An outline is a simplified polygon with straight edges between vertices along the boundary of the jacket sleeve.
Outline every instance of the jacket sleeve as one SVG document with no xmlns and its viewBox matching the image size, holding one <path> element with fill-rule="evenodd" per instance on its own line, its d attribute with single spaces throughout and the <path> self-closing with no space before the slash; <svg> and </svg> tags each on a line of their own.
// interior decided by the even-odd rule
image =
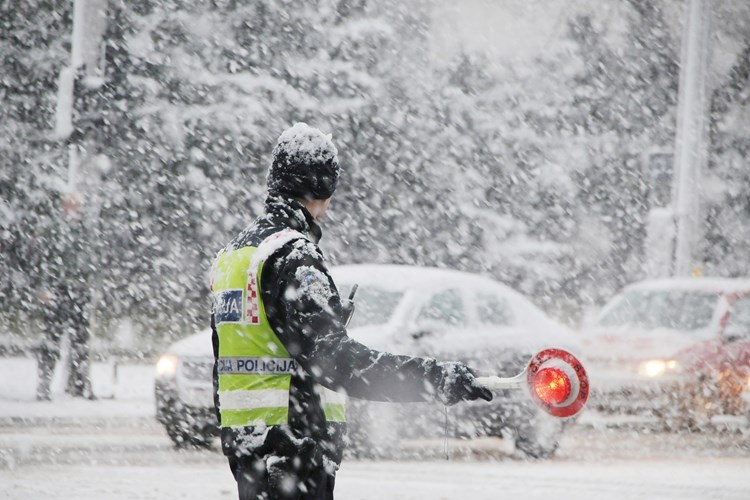
<svg viewBox="0 0 750 500">
<path fill-rule="evenodd" d="M 342 319 L 343 312 L 340 296 L 317 248 L 303 239 L 288 244 L 267 261 L 261 280 L 263 297 L 269 322 L 294 359 L 320 384 L 330 389 L 344 392 L 351 397 L 375 401 L 414 402 L 435 400 L 438 387 L 443 383 L 444 370 L 434 359 L 403 356 L 373 350 L 349 337 Z"/>
<path fill-rule="evenodd" d="M 212 349 L 214 358 L 214 362 L 212 370 L 212 379 L 213 387 L 214 407 L 215 413 L 219 427 L 221 425 L 221 418 L 219 398 L 218 391 L 219 387 L 218 376 L 218 360 L 219 356 L 218 341 L 218 334 L 216 326 L 214 313 L 212 312 L 210 316 L 210 321 L 212 333 Z"/>
</svg>

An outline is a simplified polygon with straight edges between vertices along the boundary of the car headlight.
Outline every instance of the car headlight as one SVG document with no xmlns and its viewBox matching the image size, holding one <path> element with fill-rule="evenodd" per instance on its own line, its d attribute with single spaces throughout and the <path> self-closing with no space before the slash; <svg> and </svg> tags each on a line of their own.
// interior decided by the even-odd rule
<svg viewBox="0 0 750 500">
<path fill-rule="evenodd" d="M 156 373 L 158 377 L 171 377 L 175 375 L 177 370 L 178 360 L 176 356 L 170 354 L 166 354 L 161 356 L 156 365 Z"/>
<path fill-rule="evenodd" d="M 677 368 L 678 364 L 676 360 L 669 360 L 655 359 L 646 361 L 640 363 L 639 368 L 639 374 L 649 377 L 659 377 L 664 375 L 665 373 L 673 371 Z"/>
</svg>

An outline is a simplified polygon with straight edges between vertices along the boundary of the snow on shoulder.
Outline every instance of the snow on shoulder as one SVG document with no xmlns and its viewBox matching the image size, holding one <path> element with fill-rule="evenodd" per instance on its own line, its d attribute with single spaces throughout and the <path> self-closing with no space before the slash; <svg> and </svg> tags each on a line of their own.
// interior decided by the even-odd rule
<svg viewBox="0 0 750 500">
<path fill-rule="evenodd" d="M 331 134 L 323 134 L 319 129 L 311 127 L 305 123 L 299 121 L 279 136 L 278 142 L 273 152 L 274 156 L 283 155 L 299 164 L 322 164 L 330 161 L 337 162 L 337 149 L 333 143 Z"/>
<path fill-rule="evenodd" d="M 329 284 L 329 280 L 323 272 L 311 266 L 301 266 L 296 270 L 295 277 L 301 286 L 297 289 L 298 296 L 304 297 L 310 299 L 321 308 L 326 309 L 329 307 L 329 300 L 333 297 L 333 292 Z"/>
<path fill-rule="evenodd" d="M 307 241 L 306 236 L 298 231 L 287 228 L 264 239 L 257 248 L 250 262 L 249 268 L 253 273 L 257 270 L 260 263 L 266 260 L 277 251 L 289 242 L 295 240 L 300 240 Z"/>
</svg>

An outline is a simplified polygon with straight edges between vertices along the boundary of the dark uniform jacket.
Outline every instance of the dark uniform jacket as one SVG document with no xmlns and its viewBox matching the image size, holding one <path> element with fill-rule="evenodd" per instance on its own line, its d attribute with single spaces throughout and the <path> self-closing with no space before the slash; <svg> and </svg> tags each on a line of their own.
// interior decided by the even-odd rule
<svg viewBox="0 0 750 500">
<path fill-rule="evenodd" d="M 228 428 L 221 430 L 223 452 L 230 457 L 253 456 L 259 458 L 275 455 L 313 466 L 325 466 L 334 472 L 341 460 L 344 444 L 345 423 L 326 423 L 320 399 L 314 390 L 315 383 L 346 394 L 350 397 L 378 401 L 416 402 L 435 399 L 435 390 L 443 381 L 444 371 L 435 360 L 393 355 L 372 350 L 347 336 L 341 299 L 317 245 L 321 237 L 321 229 L 299 201 L 270 195 L 266 202 L 266 213 L 230 242 L 228 248 L 235 249 L 247 246 L 258 246 L 267 237 L 288 227 L 305 234 L 308 239 L 289 241 L 266 260 L 261 278 L 262 297 L 269 322 L 280 340 L 300 367 L 291 382 L 288 426 L 274 426 L 269 429 L 249 428 L 242 429 Z M 218 338 L 212 315 L 214 357 L 218 358 Z M 218 415 L 218 376 L 214 366 L 214 392 Z"/>
</svg>

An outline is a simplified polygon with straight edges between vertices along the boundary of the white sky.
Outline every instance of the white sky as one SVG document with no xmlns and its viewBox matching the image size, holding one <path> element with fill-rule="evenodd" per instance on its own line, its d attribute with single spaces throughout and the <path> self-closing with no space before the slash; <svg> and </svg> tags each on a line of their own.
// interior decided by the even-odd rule
<svg viewBox="0 0 750 500">
<path fill-rule="evenodd" d="M 614 44 L 627 28 L 626 19 L 629 7 L 626 1 L 616 0 L 442 0 L 434 15 L 433 55 L 437 61 L 449 59 L 463 48 L 471 50 L 485 50 L 505 61 L 521 61 L 532 59 L 565 37 L 569 22 L 577 16 L 584 14 L 591 16 L 596 28 L 605 32 Z M 732 66 L 750 34 L 750 2 L 746 0 L 711 0 L 713 13 L 711 66 L 715 75 L 724 75 Z M 664 5 L 665 20 L 671 36 L 677 41 L 682 38 L 684 12 L 687 0 L 665 0 Z"/>
<path fill-rule="evenodd" d="M 562 1 L 558 0 L 444 0 L 434 15 L 435 36 L 433 42 L 435 57 L 439 59 L 453 55 L 463 47 L 472 50 L 483 49 L 505 60 L 521 60 L 533 58 L 566 36 L 569 21 L 583 13 L 591 15 L 597 27 L 605 28 L 610 36 L 620 36 L 626 27 L 624 19 L 625 2 L 605 2 L 589 0 Z"/>
</svg>

